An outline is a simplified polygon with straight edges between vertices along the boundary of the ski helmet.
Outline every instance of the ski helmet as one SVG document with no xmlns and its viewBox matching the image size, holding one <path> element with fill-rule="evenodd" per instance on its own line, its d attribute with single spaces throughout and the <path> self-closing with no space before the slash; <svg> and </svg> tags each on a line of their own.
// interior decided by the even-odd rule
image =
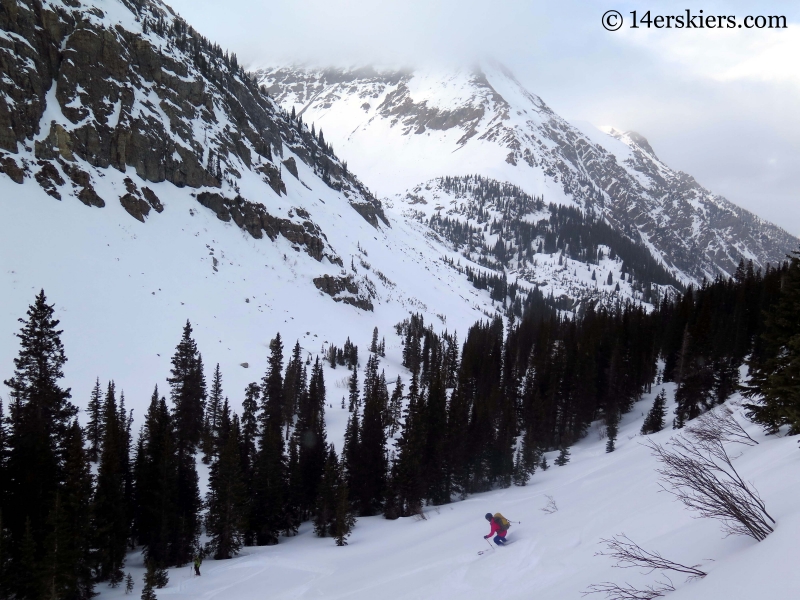
<svg viewBox="0 0 800 600">
<path fill-rule="evenodd" d="M 493 517 L 494 516 L 490 513 L 486 513 L 485 518 L 487 521 L 491 521 Z"/>
</svg>

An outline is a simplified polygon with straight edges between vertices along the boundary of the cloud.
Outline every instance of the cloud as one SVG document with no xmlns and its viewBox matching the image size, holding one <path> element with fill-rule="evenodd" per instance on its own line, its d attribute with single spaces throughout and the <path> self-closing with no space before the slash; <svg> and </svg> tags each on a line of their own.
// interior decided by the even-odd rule
<svg viewBox="0 0 800 600">
<path fill-rule="evenodd" d="M 622 29 L 618 38 L 671 64 L 700 76 L 723 82 L 729 82 L 741 80 L 776 83 L 790 83 L 800 87 L 800 22 L 788 22 L 788 29 L 756 30 L 740 29 L 717 31 L 677 30 L 667 33 L 661 30 L 645 29 Z"/>
</svg>

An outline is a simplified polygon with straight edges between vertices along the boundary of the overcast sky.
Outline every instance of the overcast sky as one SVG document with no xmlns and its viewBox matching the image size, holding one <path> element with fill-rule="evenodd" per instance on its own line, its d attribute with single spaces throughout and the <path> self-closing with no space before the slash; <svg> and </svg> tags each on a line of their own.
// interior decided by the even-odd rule
<svg viewBox="0 0 800 600">
<path fill-rule="evenodd" d="M 698 3 L 611 0 L 333 0 L 167 0 L 197 30 L 238 54 L 241 63 L 251 67 L 302 62 L 318 64 L 372 64 L 406 66 L 429 64 L 468 64 L 478 58 L 493 57 L 508 66 L 523 84 L 565 118 L 636 131 L 647 137 L 657 154 L 672 167 L 686 171 L 711 190 L 800 236 L 800 1 L 756 2 L 702 0 Z M 689 5 L 695 14 L 736 16 L 740 21 L 747 15 L 786 15 L 789 27 L 784 30 L 701 30 L 629 29 L 630 11 L 651 11 L 651 16 L 682 14 Z M 601 17 L 609 9 L 617 9 L 628 22 L 617 32 L 608 32 L 602 28 Z"/>
</svg>

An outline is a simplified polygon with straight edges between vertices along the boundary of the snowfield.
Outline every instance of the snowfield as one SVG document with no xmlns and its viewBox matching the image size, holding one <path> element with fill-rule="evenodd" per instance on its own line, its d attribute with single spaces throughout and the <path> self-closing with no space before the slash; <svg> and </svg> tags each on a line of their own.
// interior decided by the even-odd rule
<svg viewBox="0 0 800 600">
<path fill-rule="evenodd" d="M 776 522 L 775 532 L 760 543 L 744 537 L 725 537 L 717 521 L 695 518 L 659 488 L 656 466 L 638 431 L 656 393 L 664 386 L 671 398 L 675 385 L 656 386 L 622 419 L 616 452 L 606 455 L 599 422 L 573 450 L 570 464 L 537 472 L 526 487 L 514 487 L 478 495 L 450 505 L 426 508 L 425 517 L 388 521 L 380 517 L 360 518 L 347 547 L 336 547 L 333 540 L 316 538 L 307 522 L 296 537 L 282 538 L 278 546 L 245 548 L 239 557 L 225 561 L 206 560 L 201 567 L 202 577 L 195 577 L 190 566 L 170 570 L 170 585 L 156 592 L 160 598 L 309 599 L 439 599 L 482 600 L 500 595 L 505 598 L 548 600 L 579 598 L 590 584 L 609 581 L 642 585 L 664 578 L 635 569 L 615 569 L 611 559 L 594 554 L 604 548 L 598 541 L 623 532 L 646 549 L 683 564 L 698 565 L 709 574 L 703 579 L 686 582 L 682 576 L 671 576 L 677 590 L 666 597 L 677 600 L 779 599 L 795 597 L 800 585 L 800 573 L 795 565 L 800 513 L 796 500 L 800 491 L 800 459 L 795 438 L 766 437 L 743 418 L 738 395 L 728 402 L 737 418 L 760 445 L 728 447 L 739 472 L 759 490 Z M 489 530 L 483 514 L 498 511 L 514 522 L 508 536 L 512 545 L 477 555 L 490 547 L 482 538 Z M 130 554 L 126 568 L 137 581 L 134 594 L 140 593 L 143 568 L 139 553 Z M 100 586 L 101 599 L 125 597 L 122 587 L 114 590 Z M 649 437 L 662 444 L 675 432 L 671 428 Z M 559 509 L 551 515 L 542 512 L 550 495 Z M 551 466 L 556 453 L 548 453 Z"/>
</svg>

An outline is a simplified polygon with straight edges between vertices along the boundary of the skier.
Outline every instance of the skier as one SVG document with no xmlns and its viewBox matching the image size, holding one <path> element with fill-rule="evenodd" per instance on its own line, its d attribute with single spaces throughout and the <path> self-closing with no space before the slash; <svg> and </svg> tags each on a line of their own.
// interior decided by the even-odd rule
<svg viewBox="0 0 800 600">
<path fill-rule="evenodd" d="M 510 526 L 510 522 L 501 514 L 497 513 L 493 515 L 490 513 L 486 513 L 485 519 L 490 522 L 491 530 L 489 534 L 483 537 L 487 539 L 496 533 L 493 541 L 499 546 L 503 546 L 507 544 L 506 537 L 507 532 Z"/>
<path fill-rule="evenodd" d="M 196 576 L 200 576 L 201 575 L 200 570 L 200 566 L 202 562 L 202 557 L 198 554 L 196 554 L 194 560 L 194 567 Z"/>
</svg>

